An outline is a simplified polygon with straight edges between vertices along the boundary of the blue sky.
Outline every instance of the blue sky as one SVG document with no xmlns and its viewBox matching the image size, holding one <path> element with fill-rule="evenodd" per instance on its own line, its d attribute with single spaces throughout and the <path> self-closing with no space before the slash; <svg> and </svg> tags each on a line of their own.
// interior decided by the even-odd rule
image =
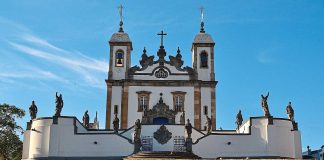
<svg viewBox="0 0 324 160">
<path fill-rule="evenodd" d="M 175 55 L 179 45 L 186 65 L 191 66 L 191 44 L 195 35 L 199 32 L 199 25 L 200 19 L 199 10 L 200 6 L 205 6 L 205 29 L 213 38 L 216 43 L 215 48 L 215 61 L 216 79 L 218 83 L 216 93 L 217 126 L 226 129 L 235 129 L 235 115 L 240 108 L 245 120 L 251 116 L 261 116 L 260 95 L 270 91 L 269 103 L 270 111 L 274 117 L 287 117 L 285 110 L 286 105 L 291 101 L 295 110 L 295 118 L 299 125 L 302 135 L 302 145 L 304 149 L 309 144 L 314 150 L 324 144 L 324 130 L 323 119 L 324 95 L 324 1 L 318 0 L 239 0 L 229 1 L 225 0 L 209 1 L 138 1 L 124 0 L 124 29 L 133 41 L 132 64 L 137 65 L 144 46 L 150 55 L 156 55 L 160 42 L 160 38 L 156 34 L 163 29 L 168 34 L 165 39 L 165 49 L 169 55 Z M 51 1 L 45 0 L 21 1 L 10 0 L 1 2 L 0 9 L 0 103 L 9 103 L 27 109 L 34 99 L 39 109 L 38 117 L 50 116 L 54 114 L 55 91 L 62 93 L 65 104 L 62 115 L 76 115 L 80 120 L 84 112 L 88 109 L 92 120 L 97 110 L 102 127 L 104 127 L 106 92 L 104 79 L 107 78 L 109 51 L 108 41 L 111 35 L 118 30 L 118 6 L 121 1 Z M 25 122 L 29 119 L 28 115 L 18 123 L 25 127 Z"/>
</svg>

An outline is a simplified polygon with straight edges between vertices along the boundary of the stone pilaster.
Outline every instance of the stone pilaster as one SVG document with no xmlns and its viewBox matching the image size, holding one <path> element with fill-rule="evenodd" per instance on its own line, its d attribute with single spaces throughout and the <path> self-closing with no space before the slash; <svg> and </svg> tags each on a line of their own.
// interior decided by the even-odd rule
<svg viewBox="0 0 324 160">
<path fill-rule="evenodd" d="M 111 80 L 109 79 L 113 79 L 113 70 L 112 72 L 113 66 L 113 46 L 110 46 L 110 50 L 109 63 L 109 64 L 108 79 Z"/>
<path fill-rule="evenodd" d="M 111 108 L 112 92 L 112 86 L 107 84 L 107 94 L 106 109 L 106 129 L 110 129 L 111 117 Z"/>
<path fill-rule="evenodd" d="M 122 94 L 121 111 L 121 129 L 127 129 L 128 125 L 127 127 L 128 121 L 128 95 L 129 87 L 127 82 L 125 82 L 122 88 Z"/>
<path fill-rule="evenodd" d="M 212 130 L 216 130 L 216 94 L 215 87 L 211 87 L 211 114 L 212 126 Z"/>
<path fill-rule="evenodd" d="M 132 49 L 130 45 L 127 46 L 126 57 L 126 68 L 125 75 L 125 79 L 129 79 L 129 75 L 128 71 L 130 67 L 131 63 L 131 51 Z"/>
<path fill-rule="evenodd" d="M 201 88 L 199 84 L 196 84 L 194 87 L 194 127 L 198 129 L 201 129 Z"/>
<path fill-rule="evenodd" d="M 214 47 L 211 47 L 210 62 L 211 71 L 210 75 L 210 79 L 211 81 L 215 81 L 215 77 L 214 66 Z"/>
</svg>

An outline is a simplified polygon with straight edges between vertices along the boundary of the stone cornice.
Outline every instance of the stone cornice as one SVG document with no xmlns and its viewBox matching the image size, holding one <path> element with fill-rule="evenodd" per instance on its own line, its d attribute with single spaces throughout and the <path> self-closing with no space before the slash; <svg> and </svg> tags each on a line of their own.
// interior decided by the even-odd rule
<svg viewBox="0 0 324 160">
<path fill-rule="evenodd" d="M 133 42 L 111 42 L 109 41 L 110 46 L 130 46 L 130 49 L 133 50 L 132 43 Z"/>
<path fill-rule="evenodd" d="M 217 85 L 218 81 L 210 81 L 192 80 L 129 80 L 131 79 L 127 80 L 123 79 L 125 80 L 106 80 L 107 87 L 108 86 L 121 86 L 125 85 L 132 86 L 191 86 L 210 87 L 214 87 Z M 123 84 L 126 83 L 128 84 Z"/>
</svg>

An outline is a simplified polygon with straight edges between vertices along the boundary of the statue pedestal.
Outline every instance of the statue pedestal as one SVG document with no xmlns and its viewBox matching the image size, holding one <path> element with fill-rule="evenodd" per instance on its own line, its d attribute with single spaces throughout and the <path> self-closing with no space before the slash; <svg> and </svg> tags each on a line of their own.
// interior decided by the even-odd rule
<svg viewBox="0 0 324 160">
<path fill-rule="evenodd" d="M 292 121 L 293 129 L 293 130 L 297 131 L 298 129 L 298 123 L 294 121 Z"/>
<path fill-rule="evenodd" d="M 266 116 L 268 120 L 268 125 L 273 125 L 273 117 L 269 115 L 270 116 Z"/>
<path fill-rule="evenodd" d="M 141 151 L 141 139 L 139 138 L 135 138 L 134 141 L 134 149 L 133 153 L 135 154 Z"/>
<path fill-rule="evenodd" d="M 58 116 L 53 116 L 53 124 L 58 124 Z"/>
<path fill-rule="evenodd" d="M 27 125 L 26 130 L 30 130 L 32 125 L 32 121 L 31 119 L 28 123 L 27 121 Z"/>
<path fill-rule="evenodd" d="M 186 138 L 185 146 L 186 148 L 186 152 L 192 153 L 192 138 Z"/>
</svg>

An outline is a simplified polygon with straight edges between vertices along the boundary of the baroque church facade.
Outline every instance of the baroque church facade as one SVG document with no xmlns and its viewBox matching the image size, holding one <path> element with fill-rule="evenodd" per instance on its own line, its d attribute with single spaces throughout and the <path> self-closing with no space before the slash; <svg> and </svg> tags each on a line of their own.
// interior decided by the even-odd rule
<svg viewBox="0 0 324 160">
<path fill-rule="evenodd" d="M 111 125 L 116 114 L 121 121 L 120 128 L 126 129 L 134 124 L 136 119 L 141 119 L 143 124 L 179 124 L 184 123 L 183 119 L 190 119 L 193 123 L 194 127 L 198 129 L 203 129 L 208 117 L 212 119 L 212 128 L 216 130 L 216 100 L 215 92 L 217 81 L 215 81 L 214 62 L 214 47 L 215 43 L 210 35 L 204 31 L 202 22 L 201 30 L 195 37 L 191 47 L 192 55 L 192 67 L 184 66 L 180 49 L 178 48 L 177 53 L 173 56 L 166 57 L 167 53 L 163 44 L 163 36 L 166 35 L 163 31 L 157 35 L 161 35 L 161 44 L 156 55 L 148 56 L 145 47 L 141 56 L 140 66 L 131 66 L 132 42 L 127 33 L 124 32 L 121 25 L 118 32 L 113 34 L 109 41 L 110 49 L 110 56 L 108 78 L 106 81 L 107 87 L 106 129 L 112 129 Z"/>
<path fill-rule="evenodd" d="M 301 149 L 301 135 L 294 117 L 294 113 L 290 102 L 287 108 L 288 118 L 279 118 L 271 116 L 268 108 L 267 99 L 269 95 L 262 96 L 262 107 L 265 115 L 247 118 L 244 124 L 241 113 L 237 114 L 237 128 L 232 130 L 216 130 L 216 85 L 214 63 L 215 54 L 214 49 L 215 43 L 212 38 L 204 29 L 204 23 L 202 19 L 199 31 L 194 38 L 191 49 L 192 67 L 184 66 L 181 52 L 178 47 L 177 53 L 167 55 L 163 42 L 163 38 L 166 34 L 162 31 L 158 34 L 161 38 L 161 43 L 155 55 L 149 55 L 144 47 L 139 66 L 131 66 L 132 42 L 129 36 L 123 29 L 123 24 L 121 20 L 119 31 L 113 34 L 109 41 L 110 50 L 108 78 L 106 79 L 107 91 L 105 129 L 100 129 L 97 121 L 91 124 L 86 111 L 82 123 L 76 116 L 65 116 L 61 114 L 63 103 L 62 95 L 57 98 L 56 112 L 54 116 L 46 117 L 33 117 L 27 124 L 27 128 L 24 134 L 22 160 L 65 159 L 140 159 L 151 158 L 155 156 L 160 158 L 167 155 L 171 158 L 185 158 L 189 159 L 206 158 L 225 158 L 233 159 L 252 158 L 263 159 L 302 158 Z"/>
</svg>

